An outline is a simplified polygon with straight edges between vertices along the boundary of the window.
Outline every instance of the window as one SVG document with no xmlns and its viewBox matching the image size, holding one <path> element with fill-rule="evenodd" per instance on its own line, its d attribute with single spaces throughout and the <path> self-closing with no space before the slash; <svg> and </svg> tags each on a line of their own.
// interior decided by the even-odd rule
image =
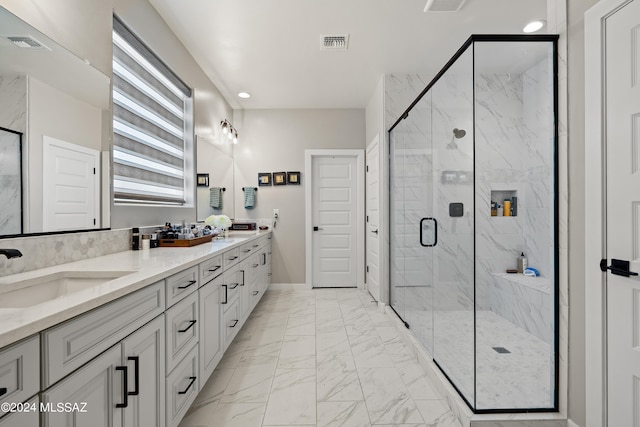
<svg viewBox="0 0 640 427">
<path fill-rule="evenodd" d="M 185 163 L 192 149 L 191 119 L 187 114 L 191 109 L 191 90 L 114 15 L 113 46 L 113 127 L 114 197 L 116 203 L 165 204 L 184 205 L 187 184 L 185 170 Z"/>
</svg>

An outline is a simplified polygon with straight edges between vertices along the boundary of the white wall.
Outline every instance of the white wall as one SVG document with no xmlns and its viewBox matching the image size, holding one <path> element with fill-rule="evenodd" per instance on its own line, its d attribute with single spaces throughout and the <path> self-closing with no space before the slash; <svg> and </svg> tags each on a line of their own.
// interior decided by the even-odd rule
<svg viewBox="0 0 640 427">
<path fill-rule="evenodd" d="M 27 178 L 24 183 L 27 190 L 26 208 L 28 217 L 25 223 L 25 232 L 43 232 L 42 196 L 43 192 L 42 172 L 43 168 L 43 136 L 47 136 L 100 151 L 102 141 L 102 110 L 68 95 L 29 76 L 27 80 L 28 108 L 29 112 L 25 171 Z"/>
<path fill-rule="evenodd" d="M 236 218 L 272 218 L 274 208 L 280 209 L 279 220 L 274 230 L 272 268 L 272 281 L 276 283 L 305 283 L 305 241 L 304 236 L 305 210 L 304 180 L 309 178 L 304 175 L 305 149 L 364 149 L 366 145 L 365 132 L 365 111 L 361 109 L 310 109 L 306 110 L 240 110 L 235 112 L 233 123 L 238 129 L 241 137 L 235 148 L 235 158 Z M 245 209 L 242 187 L 257 187 L 258 172 L 278 172 L 283 171 L 302 171 L 301 185 L 292 186 L 258 187 L 256 208 L 251 210 Z"/>
<path fill-rule="evenodd" d="M 194 134 L 216 138 L 219 128 L 219 123 L 226 118 L 231 119 L 233 110 L 217 89 L 211 82 L 190 54 L 147 0 L 113 0 L 114 13 L 156 54 L 190 87 L 194 90 Z M 179 222 L 184 219 L 188 222 L 194 222 L 197 216 L 195 205 L 173 208 L 144 207 L 127 205 L 112 205 L 111 228 L 130 227 L 161 224 L 168 222 Z M 196 156 L 187 159 L 196 174 Z M 195 200 L 195 187 L 191 196 Z M 112 49 L 109 41 L 109 47 L 104 49 Z M 206 148 L 201 149 L 206 152 Z"/>
</svg>

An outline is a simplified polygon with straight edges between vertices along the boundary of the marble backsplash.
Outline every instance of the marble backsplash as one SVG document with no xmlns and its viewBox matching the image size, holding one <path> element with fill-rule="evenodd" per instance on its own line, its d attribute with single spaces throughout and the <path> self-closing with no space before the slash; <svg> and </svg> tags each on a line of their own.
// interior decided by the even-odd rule
<svg viewBox="0 0 640 427">
<path fill-rule="evenodd" d="M 119 229 L 117 230 L 93 231 L 64 234 L 57 234 L 0 239 L 0 247 L 20 250 L 24 256 L 17 258 L 7 259 L 0 255 L 0 276 L 4 276 L 72 262 L 84 259 L 92 258 L 119 252 L 130 250 L 131 246 L 131 229 Z"/>
</svg>

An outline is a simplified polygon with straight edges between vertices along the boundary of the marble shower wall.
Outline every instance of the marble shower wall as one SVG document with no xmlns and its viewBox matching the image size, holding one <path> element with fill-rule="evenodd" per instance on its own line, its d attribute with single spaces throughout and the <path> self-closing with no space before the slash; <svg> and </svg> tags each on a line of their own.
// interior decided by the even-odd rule
<svg viewBox="0 0 640 427">
<path fill-rule="evenodd" d="M 0 235 L 13 235 L 22 233 L 22 202 L 21 204 L 22 187 L 21 170 L 20 166 L 21 152 L 20 135 L 0 129 L 0 231 Z"/>
<path fill-rule="evenodd" d="M 0 75 L 0 126 L 18 132 L 25 133 L 27 128 L 26 112 L 27 104 L 27 83 L 26 76 L 12 75 Z"/>
<path fill-rule="evenodd" d="M 8 259 L 0 255 L 0 276 L 14 274 L 105 255 L 130 250 L 131 246 L 131 229 L 120 229 L 118 230 L 95 231 L 64 234 L 57 234 L 4 239 L 0 240 L 0 247 L 5 248 L 11 248 L 21 250 L 23 257 Z"/>
</svg>

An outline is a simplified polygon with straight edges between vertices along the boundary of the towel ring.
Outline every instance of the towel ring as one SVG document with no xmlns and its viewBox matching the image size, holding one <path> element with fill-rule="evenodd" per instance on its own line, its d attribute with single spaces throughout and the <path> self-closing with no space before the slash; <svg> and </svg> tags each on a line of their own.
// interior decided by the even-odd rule
<svg viewBox="0 0 640 427">
<path fill-rule="evenodd" d="M 254 191 L 258 191 L 258 188 L 257 187 L 253 187 Z M 242 187 L 242 191 L 245 191 L 245 187 Z"/>
</svg>

